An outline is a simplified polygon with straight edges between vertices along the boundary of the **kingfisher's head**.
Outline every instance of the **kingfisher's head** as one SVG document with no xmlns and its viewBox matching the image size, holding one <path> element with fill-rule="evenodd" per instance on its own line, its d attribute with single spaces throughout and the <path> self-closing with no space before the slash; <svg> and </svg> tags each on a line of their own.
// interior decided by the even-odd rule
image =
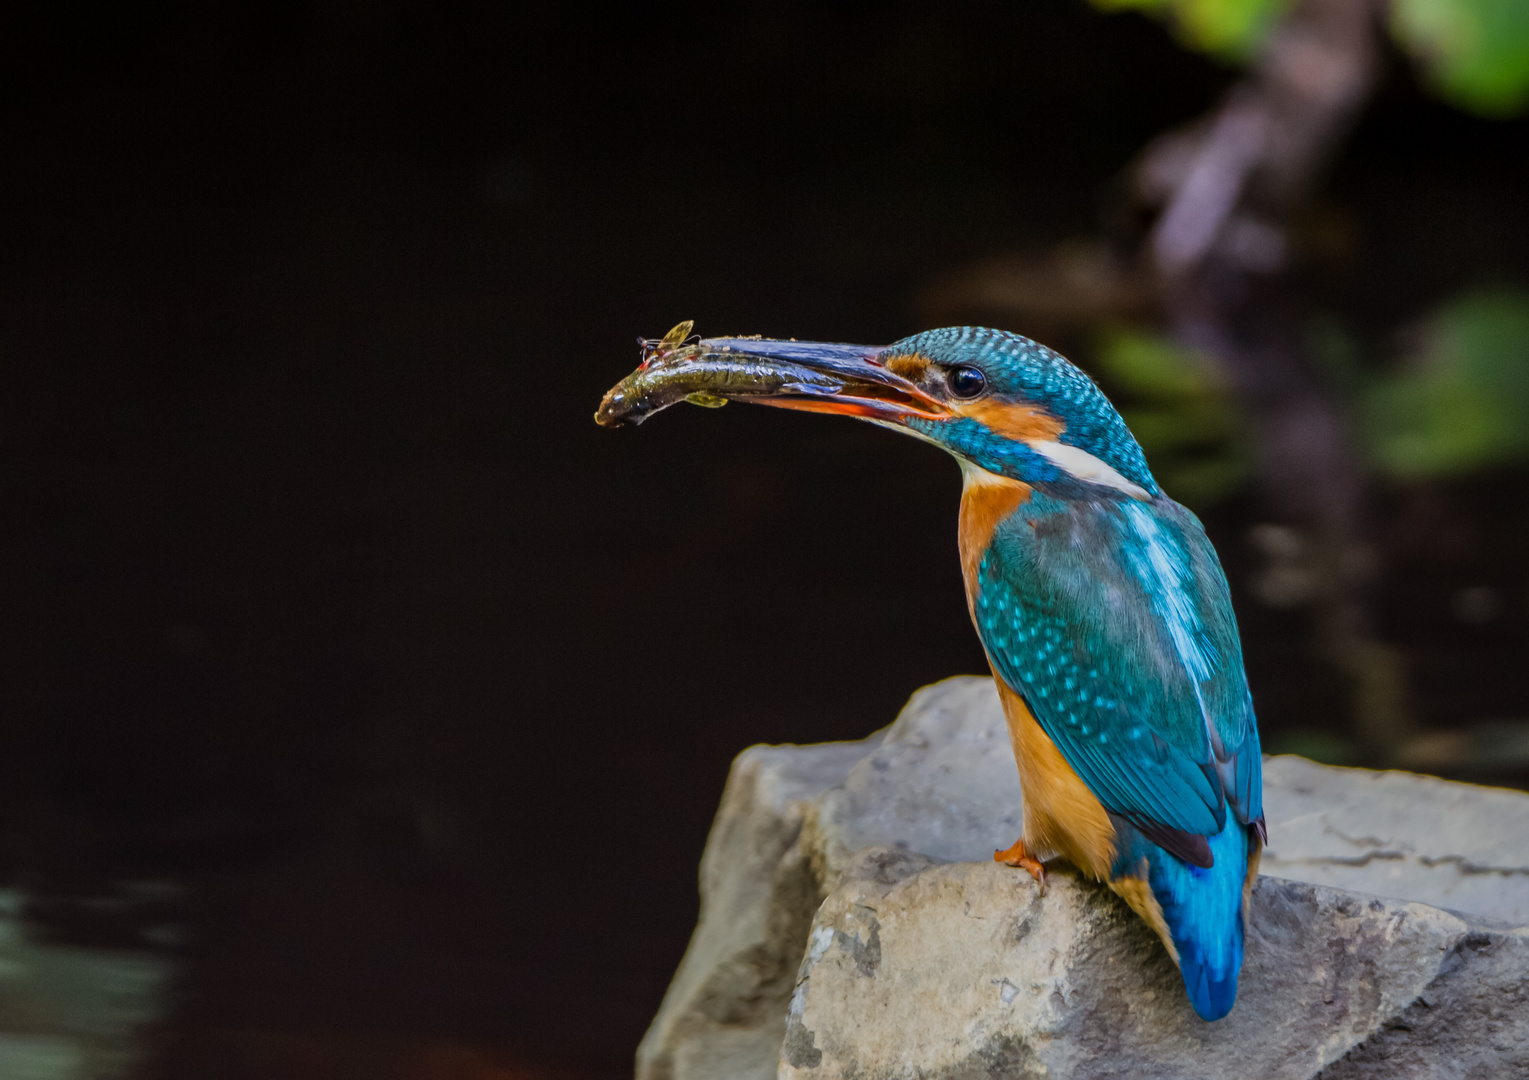
<svg viewBox="0 0 1529 1080">
<path fill-rule="evenodd" d="M 853 415 L 933 442 L 956 456 L 964 466 L 1019 480 L 1068 498 L 1089 495 L 1151 499 L 1161 494 L 1139 446 L 1116 410 L 1092 380 L 1064 357 L 1029 339 L 1007 332 L 971 327 L 956 327 L 922 332 L 885 348 L 749 338 L 709 339 L 689 347 L 697 363 L 716 363 L 724 376 L 707 386 L 707 396 L 731 397 L 779 407 Z M 616 389 L 606 404 L 629 405 Z"/>
</svg>

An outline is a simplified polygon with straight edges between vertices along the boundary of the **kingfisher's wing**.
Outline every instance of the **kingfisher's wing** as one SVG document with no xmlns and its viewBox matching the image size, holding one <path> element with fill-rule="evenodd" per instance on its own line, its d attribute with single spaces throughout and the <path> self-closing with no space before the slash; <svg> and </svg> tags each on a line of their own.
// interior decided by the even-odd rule
<svg viewBox="0 0 1529 1080">
<path fill-rule="evenodd" d="M 1227 583 L 1213 549 L 1194 515 L 1170 501 L 1064 502 L 1036 494 L 997 529 L 979 568 L 974 611 L 982 641 L 997 672 L 1025 701 L 1048 736 L 1106 809 L 1130 821 L 1157 843 L 1188 861 L 1209 865 L 1208 837 L 1221 831 L 1229 808 L 1243 824 L 1261 819 L 1261 754 Z"/>
</svg>

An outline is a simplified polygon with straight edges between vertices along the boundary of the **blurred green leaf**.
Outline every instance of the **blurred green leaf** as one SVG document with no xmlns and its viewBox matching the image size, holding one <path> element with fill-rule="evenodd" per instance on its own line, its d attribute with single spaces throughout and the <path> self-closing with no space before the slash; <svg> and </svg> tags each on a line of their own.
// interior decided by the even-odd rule
<svg viewBox="0 0 1529 1080">
<path fill-rule="evenodd" d="M 1529 107 L 1529 0 L 1391 0 L 1390 30 L 1399 47 L 1421 61 L 1436 92 L 1456 106 L 1485 116 L 1509 116 Z M 1233 61 L 1244 61 L 1255 55 L 1292 0 L 1089 0 L 1105 11 L 1141 11 L 1168 21 L 1185 47 Z"/>
<path fill-rule="evenodd" d="M 1266 35 L 1289 4 L 1291 0 L 1091 0 L 1098 7 L 1108 11 L 1139 10 L 1168 19 L 1180 40 L 1188 47 L 1232 60 L 1243 60 L 1254 54 Z"/>
<path fill-rule="evenodd" d="M 1193 507 L 1206 507 L 1235 492 L 1249 477 L 1249 459 L 1239 412 L 1212 362 L 1162 335 L 1132 328 L 1112 327 L 1103 330 L 1094 350 L 1094 366 L 1121 407 L 1123 417 L 1142 446 L 1157 477 L 1173 497 Z"/>
<path fill-rule="evenodd" d="M 1382 470 L 1404 477 L 1451 474 L 1529 459 L 1529 293 L 1520 289 L 1470 292 L 1448 303 L 1428 319 L 1416 347 L 1397 372 L 1373 382 L 1362 394 L 1361 405 L 1366 438 L 1373 459 Z"/>
<path fill-rule="evenodd" d="M 1214 399 L 1201 400 L 1189 398 L 1146 407 L 1126 406 L 1122 414 L 1140 443 L 1158 448 L 1179 448 L 1218 442 L 1226 439 L 1232 434 L 1234 417 L 1221 401 Z"/>
<path fill-rule="evenodd" d="M 1437 92 L 1457 106 L 1488 116 L 1506 116 L 1522 110 L 1529 102 L 1529 0 L 1392 0 L 1391 29 L 1397 43 L 1422 61 Z"/>
<path fill-rule="evenodd" d="M 1164 336 L 1140 330 L 1116 327 L 1105 331 L 1099 346 L 1099 359 L 1113 384 L 1130 393 L 1149 398 L 1176 400 L 1212 395 L 1220 388 L 1216 372 L 1209 362 Z"/>
</svg>

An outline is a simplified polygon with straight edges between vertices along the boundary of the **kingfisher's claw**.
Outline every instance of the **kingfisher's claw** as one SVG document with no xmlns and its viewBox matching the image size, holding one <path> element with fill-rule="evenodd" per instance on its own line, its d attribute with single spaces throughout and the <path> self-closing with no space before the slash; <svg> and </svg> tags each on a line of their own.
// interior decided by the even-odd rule
<svg viewBox="0 0 1529 1080">
<path fill-rule="evenodd" d="M 1045 875 L 1044 864 L 1030 854 L 1023 840 L 1019 839 L 1008 850 L 995 851 L 994 860 L 1003 864 L 1024 869 L 1039 883 L 1043 890 L 1045 886 Z"/>
</svg>

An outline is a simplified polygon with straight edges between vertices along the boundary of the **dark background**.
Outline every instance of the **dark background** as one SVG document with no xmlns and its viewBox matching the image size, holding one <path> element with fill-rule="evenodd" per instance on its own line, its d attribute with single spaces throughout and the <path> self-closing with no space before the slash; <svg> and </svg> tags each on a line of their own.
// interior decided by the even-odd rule
<svg viewBox="0 0 1529 1080">
<path fill-rule="evenodd" d="M 883 343 L 919 329 L 918 290 L 938 274 L 994 253 L 1042 247 L 1095 228 L 1106 186 L 1153 135 L 1210 107 L 1233 73 L 1178 49 L 1159 25 L 1061 0 L 625 5 L 336 3 L 12 8 L 0 20 L 5 208 L 0 213 L 0 627 L 0 872 L 28 889 L 39 931 L 82 944 L 144 944 L 142 919 L 184 927 L 181 1002 L 158 1035 L 154 1076 L 403 1075 L 424 1059 L 438 1076 L 621 1076 L 694 923 L 696 861 L 732 755 L 750 743 L 857 738 L 886 723 L 918 685 L 985 667 L 964 608 L 954 547 L 958 470 L 928 448 L 864 426 L 766 410 L 675 410 L 639 432 L 598 430 L 590 418 L 601 394 L 639 359 L 634 340 L 693 317 L 699 330 Z M 1364 330 L 1382 337 L 1454 287 L 1529 276 L 1529 124 L 1472 120 L 1425 97 L 1397 60 L 1327 185 L 1362 237 L 1355 256 L 1312 286 Z M 1421 535 L 1381 583 L 1383 629 L 1410 651 L 1426 722 L 1526 713 L 1523 476 L 1505 473 L 1459 484 L 1396 519 Z M 1258 609 L 1242 592 L 1257 504 L 1245 495 L 1206 516 L 1234 581 L 1265 733 L 1344 722 L 1335 678 L 1314 663 L 1300 615 Z M 1451 591 L 1484 581 L 1510 598 L 1501 620 L 1481 628 L 1450 620 Z M 162 911 L 114 914 L 88 901 L 138 879 L 177 883 Z"/>
</svg>

